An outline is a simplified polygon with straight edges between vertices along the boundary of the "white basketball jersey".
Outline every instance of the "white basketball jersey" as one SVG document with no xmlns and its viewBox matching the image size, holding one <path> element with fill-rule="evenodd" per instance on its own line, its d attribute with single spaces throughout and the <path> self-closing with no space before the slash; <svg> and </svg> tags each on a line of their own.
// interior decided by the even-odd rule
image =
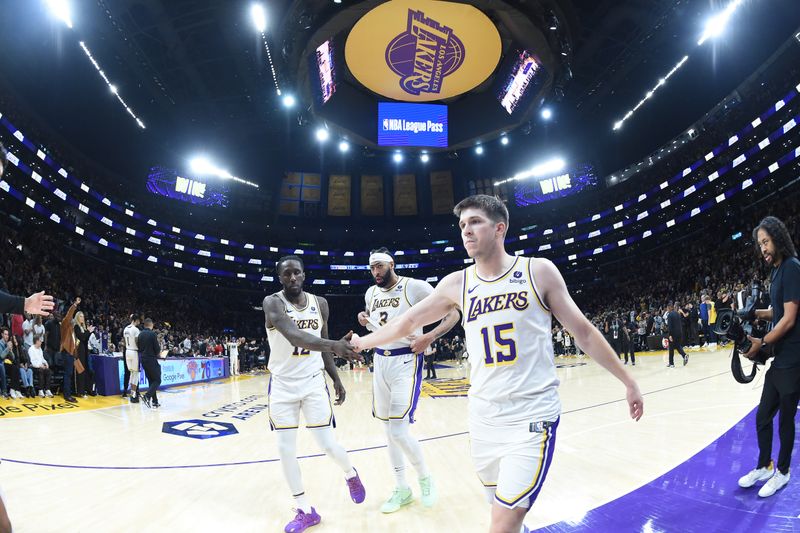
<svg viewBox="0 0 800 533">
<path fill-rule="evenodd" d="M 375 321 L 382 326 L 392 319 L 401 315 L 432 292 L 433 288 L 425 281 L 404 277 L 399 277 L 394 286 L 385 289 L 374 285 L 365 293 L 365 302 L 368 315 Z M 397 341 L 378 347 L 385 349 L 396 349 L 410 346 L 410 341 L 404 338 Z M 420 328 L 413 333 L 418 336 L 423 334 L 423 330 Z"/>
<path fill-rule="evenodd" d="M 140 330 L 135 326 L 131 324 L 125 327 L 123 332 L 123 336 L 125 340 L 125 344 L 126 350 L 138 351 L 138 346 L 137 341 Z"/>
<path fill-rule="evenodd" d="M 469 398 L 470 427 L 504 426 L 541 421 L 554 421 L 560 414 L 561 408 L 557 390 L 559 382 L 555 369 L 551 329 L 552 325 L 551 313 L 543 304 L 536 287 L 531 268 L 532 259 L 517 256 L 512 267 L 505 274 L 494 280 L 481 280 L 474 264 L 463 271 L 462 299 L 463 323 L 471 368 Z"/>
<path fill-rule="evenodd" d="M 282 378 L 303 378 L 313 375 L 324 367 L 321 352 L 309 350 L 293 346 L 275 327 L 267 328 L 268 341 L 270 346 L 270 354 L 268 369 L 272 374 Z M 306 292 L 307 302 L 305 308 L 297 308 L 285 298 L 282 292 L 275 293 L 284 304 L 286 314 L 294 321 L 298 328 L 317 337 L 321 337 L 323 322 L 319 304 L 317 298 L 313 295 Z"/>
<path fill-rule="evenodd" d="M 229 342 L 231 343 L 228 343 L 229 356 L 232 357 L 237 357 L 238 355 L 238 347 L 239 347 L 238 343 L 233 342 Z"/>
</svg>

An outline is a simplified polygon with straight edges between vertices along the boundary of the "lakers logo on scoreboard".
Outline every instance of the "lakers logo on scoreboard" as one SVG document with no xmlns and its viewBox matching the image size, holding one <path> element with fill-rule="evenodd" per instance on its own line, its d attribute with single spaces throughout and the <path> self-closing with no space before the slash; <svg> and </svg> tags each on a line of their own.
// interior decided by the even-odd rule
<svg viewBox="0 0 800 533">
<path fill-rule="evenodd" d="M 439 94 L 444 78 L 460 68 L 464 61 L 465 55 L 464 45 L 451 29 L 426 16 L 423 11 L 408 9 L 407 29 L 390 42 L 386 50 L 386 61 L 389 66 L 400 78 L 400 87 L 406 92 L 412 95 L 418 95 L 422 92 Z"/>
<path fill-rule="evenodd" d="M 359 82 L 369 89 L 383 96 L 404 102 L 422 102 L 446 99 L 470 91 L 482 83 L 491 75 L 499 61 L 502 49 L 499 32 L 490 18 L 472 5 L 459 2 L 420 0 L 393 0 L 381 3 L 366 13 L 355 25 L 348 35 L 345 48 L 345 56 L 348 67 Z M 391 119 L 384 122 L 384 129 L 392 129 Z"/>
</svg>

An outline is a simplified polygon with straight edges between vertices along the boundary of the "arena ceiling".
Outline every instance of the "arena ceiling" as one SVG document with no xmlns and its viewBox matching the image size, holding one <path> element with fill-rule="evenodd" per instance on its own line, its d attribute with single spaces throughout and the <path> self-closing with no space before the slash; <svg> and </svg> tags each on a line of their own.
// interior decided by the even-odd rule
<svg viewBox="0 0 800 533">
<path fill-rule="evenodd" d="M 238 174 L 266 186 L 279 184 L 283 171 L 303 165 L 324 166 L 326 157 L 312 134 L 320 121 L 328 124 L 335 135 L 348 137 L 356 147 L 347 157 L 353 159 L 381 154 L 363 123 L 363 111 L 384 98 L 350 69 L 349 61 L 340 66 L 343 103 L 333 111 L 313 103 L 314 72 L 309 72 L 309 57 L 320 43 L 333 37 L 343 46 L 357 21 L 384 2 L 343 0 L 263 1 L 269 19 L 265 34 L 279 88 L 297 95 L 298 105 L 289 111 L 282 106 L 262 37 L 252 26 L 249 0 L 119 0 L 71 1 L 75 30 L 68 30 L 51 16 L 43 0 L 8 0 L 0 24 L 0 50 L 4 50 L 2 82 L 24 114 L 32 114 L 47 139 L 49 131 L 58 132 L 65 146 L 101 164 L 122 180 L 138 181 L 152 165 L 182 166 L 191 153 L 208 152 Z M 506 131 L 519 139 L 508 157 L 522 160 L 534 152 L 555 149 L 596 164 L 601 173 L 610 173 L 633 161 L 685 129 L 743 81 L 800 25 L 800 5 L 794 0 L 747 3 L 748 16 L 735 19 L 725 38 L 701 51 L 672 82 L 621 131 L 613 133 L 611 127 L 677 59 L 693 47 L 709 14 L 727 3 L 704 0 L 475 0 L 467 2 L 497 29 L 499 52 L 494 65 L 484 66 L 488 75 L 463 92 L 427 100 L 461 109 L 451 153 L 477 142 L 490 142 Z M 502 64 L 522 46 L 533 51 L 548 74 L 521 111 L 501 123 L 489 104 Z M 83 40 L 148 128 L 139 129 L 112 96 L 76 43 Z M 556 116 L 548 123 L 539 118 L 540 107 L 549 106 Z"/>
</svg>

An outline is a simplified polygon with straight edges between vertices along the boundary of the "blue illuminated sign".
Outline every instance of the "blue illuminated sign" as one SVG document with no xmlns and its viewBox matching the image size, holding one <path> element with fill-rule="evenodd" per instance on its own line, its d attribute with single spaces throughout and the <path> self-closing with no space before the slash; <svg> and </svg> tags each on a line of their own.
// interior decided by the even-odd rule
<svg viewBox="0 0 800 533">
<path fill-rule="evenodd" d="M 406 103 L 389 103 L 379 102 L 378 107 L 378 146 L 385 146 L 448 147 L 448 110 L 446 105 Z"/>
</svg>

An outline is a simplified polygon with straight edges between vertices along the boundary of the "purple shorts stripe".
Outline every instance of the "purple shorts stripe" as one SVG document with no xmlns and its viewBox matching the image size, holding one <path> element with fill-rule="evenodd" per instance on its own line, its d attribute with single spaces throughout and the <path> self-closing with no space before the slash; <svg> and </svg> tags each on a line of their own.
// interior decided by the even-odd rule
<svg viewBox="0 0 800 533">
<path fill-rule="evenodd" d="M 506 501 L 495 495 L 495 499 L 505 507 L 514 507 L 520 502 L 525 499 L 529 499 L 529 507 L 533 505 L 542 487 L 548 473 L 555 449 L 557 428 L 560 421 L 560 417 L 546 430 L 547 432 L 543 445 L 542 457 L 540 461 L 540 467 L 534 480 L 530 488 L 512 501 Z"/>
<path fill-rule="evenodd" d="M 415 366 L 414 390 L 411 408 L 409 414 L 409 422 L 414 424 L 414 417 L 421 391 L 423 360 L 423 354 L 417 354 Z"/>
</svg>

